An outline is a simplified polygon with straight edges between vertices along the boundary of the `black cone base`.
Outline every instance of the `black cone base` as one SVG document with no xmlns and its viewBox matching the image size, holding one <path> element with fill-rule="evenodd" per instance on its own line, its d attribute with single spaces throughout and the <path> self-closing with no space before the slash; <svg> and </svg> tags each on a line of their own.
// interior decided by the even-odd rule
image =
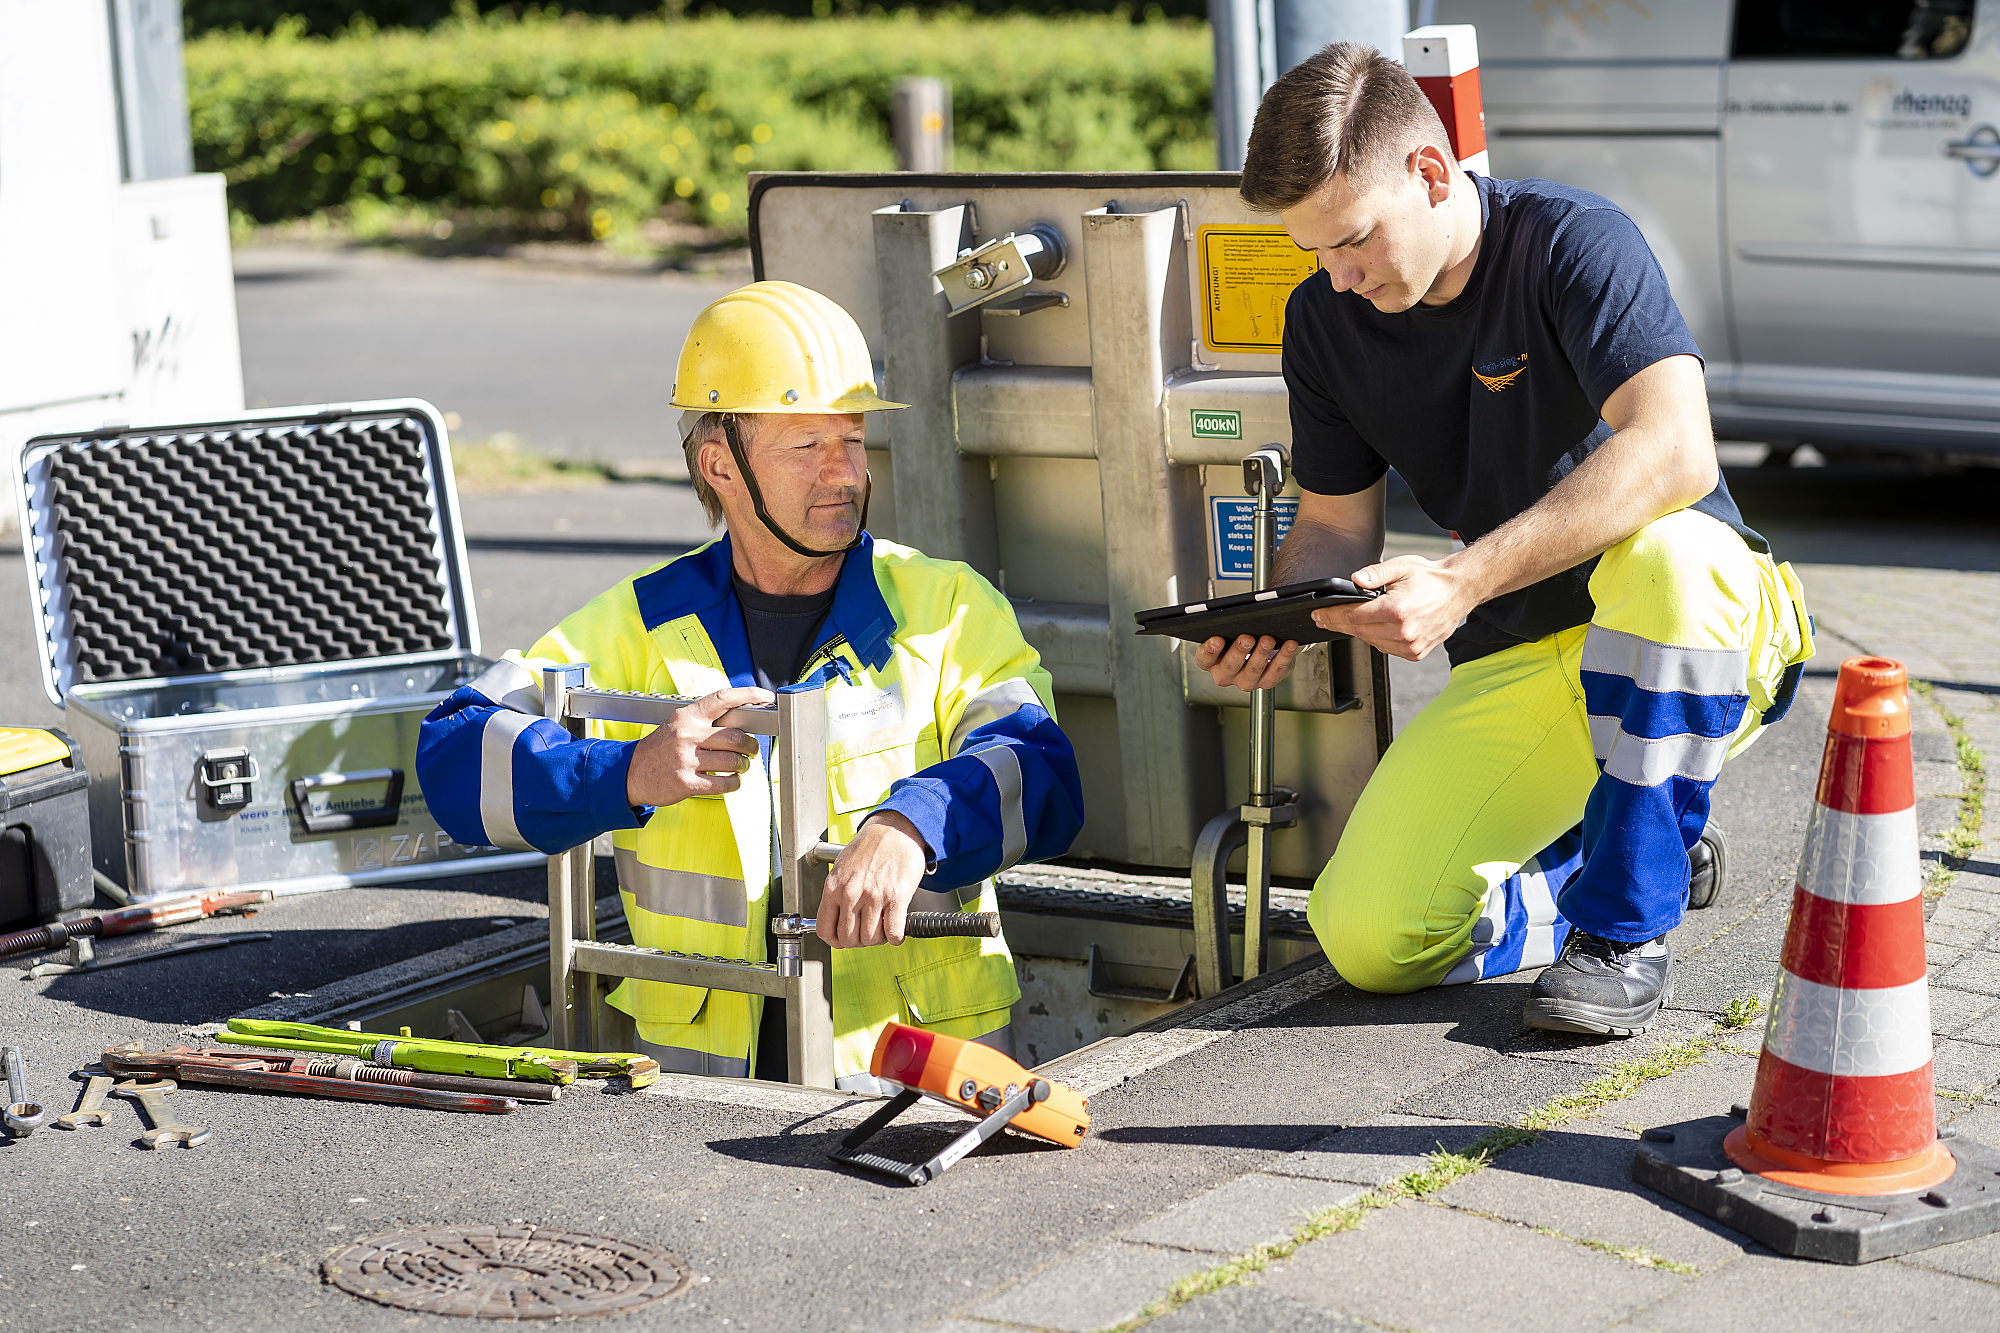
<svg viewBox="0 0 2000 1333">
<path fill-rule="evenodd" d="M 1945 1145 L 1959 1164 L 1952 1177 L 1928 1191 L 1872 1197 L 1822 1194 L 1772 1182 L 1742 1171 L 1724 1154 L 1723 1139 L 1743 1122 L 1739 1116 L 1721 1115 L 1648 1130 L 1634 1157 L 1633 1180 L 1754 1239 L 1781 1254 L 1850 1265 L 1866 1263 L 2000 1231 L 2000 1152 L 1961 1137 L 1950 1137 Z"/>
</svg>

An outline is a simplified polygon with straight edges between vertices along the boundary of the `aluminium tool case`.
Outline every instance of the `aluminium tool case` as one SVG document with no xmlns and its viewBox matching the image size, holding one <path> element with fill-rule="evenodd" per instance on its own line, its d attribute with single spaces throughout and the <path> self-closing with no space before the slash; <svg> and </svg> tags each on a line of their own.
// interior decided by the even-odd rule
<svg viewBox="0 0 2000 1333">
<path fill-rule="evenodd" d="M 22 448 L 22 527 L 46 690 L 62 706 L 91 776 L 89 800 L 94 866 L 137 898 L 196 889 L 257 886 L 287 893 L 540 864 L 541 855 L 459 845 L 439 829 L 413 776 L 421 718 L 482 668 L 444 424 L 430 404 L 407 400 L 273 410 L 202 424 L 116 428 L 35 437 Z"/>
<path fill-rule="evenodd" d="M 56 919 L 61 913 L 90 906 L 95 895 L 91 872 L 87 793 L 89 777 L 74 742 L 61 731 L 0 726 L 0 931 Z"/>
</svg>

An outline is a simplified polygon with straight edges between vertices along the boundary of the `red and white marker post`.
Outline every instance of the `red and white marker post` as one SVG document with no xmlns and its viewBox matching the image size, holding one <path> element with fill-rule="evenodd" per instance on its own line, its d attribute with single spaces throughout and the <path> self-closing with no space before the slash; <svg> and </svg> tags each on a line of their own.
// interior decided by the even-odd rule
<svg viewBox="0 0 2000 1333">
<path fill-rule="evenodd" d="M 1422 26 L 1403 37 L 1403 63 L 1437 111 L 1449 135 L 1451 147 L 1463 169 L 1484 176 L 1490 175 L 1480 83 L 1476 28 L 1471 24 Z"/>
</svg>

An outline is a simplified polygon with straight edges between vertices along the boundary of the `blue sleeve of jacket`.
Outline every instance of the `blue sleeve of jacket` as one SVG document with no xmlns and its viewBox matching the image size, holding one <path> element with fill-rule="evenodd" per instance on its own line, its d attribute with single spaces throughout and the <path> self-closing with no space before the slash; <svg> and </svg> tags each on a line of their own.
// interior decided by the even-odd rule
<svg viewBox="0 0 2000 1333">
<path fill-rule="evenodd" d="M 480 690 L 484 678 L 454 692 L 424 719 L 416 757 L 417 777 L 432 815 L 453 839 L 463 844 L 557 853 L 586 842 L 602 832 L 640 827 L 653 809 L 625 804 L 626 776 L 635 742 L 575 738 L 551 720 L 499 704 Z"/>
<path fill-rule="evenodd" d="M 935 859 L 920 886 L 924 890 L 947 891 L 976 882 L 1023 861 L 1043 860 L 1066 853 L 1083 825 L 1081 781 L 1071 743 L 1023 679 L 1006 681 L 994 692 L 1019 695 L 1010 710 L 966 730 L 954 756 L 895 783 L 877 811 L 892 810 L 908 818 L 931 849 Z"/>
</svg>

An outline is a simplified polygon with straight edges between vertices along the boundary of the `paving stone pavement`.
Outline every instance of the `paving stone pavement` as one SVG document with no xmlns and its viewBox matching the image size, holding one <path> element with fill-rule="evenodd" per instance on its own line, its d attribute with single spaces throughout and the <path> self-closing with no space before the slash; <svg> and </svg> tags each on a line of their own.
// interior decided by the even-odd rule
<svg viewBox="0 0 2000 1333">
<path fill-rule="evenodd" d="M 1304 1244 L 1243 1281 L 1189 1301 L 1145 1326 L 1160 1333 L 1200 1330 L 1393 1328 L 1443 1333 L 1540 1333 L 1560 1307 L 1562 1328 L 1721 1332 L 1741 1328 L 2000 1328 L 2000 1234 L 1854 1269 L 1787 1259 L 1631 1183 L 1629 1163 L 1645 1127 L 1718 1114 L 1749 1099 L 1761 1037 L 1759 1026 L 1719 1032 L 1715 1020 L 1731 997 L 1768 998 L 1789 900 L 1786 882 L 1755 903 L 1693 916 L 1675 935 L 1682 992 L 1651 1033 L 1625 1043 L 1529 1032 L 1397 1102 L 1393 1111 L 1339 1129 L 1126 1229 L 1118 1237 L 984 1301 L 969 1312 L 977 1322 L 933 1326 L 954 1333 L 1003 1328 L 1100 1329 L 1133 1319 L 1180 1278 L 1294 1233 L 1306 1211 L 1331 1207 L 1405 1174 L 1599 1078 L 1609 1067 L 1704 1036 L 1713 1047 L 1698 1061 L 1522 1145 L 1431 1195 L 1368 1212 L 1358 1227 Z M 1932 690 L 1913 697 L 1918 818 L 1925 863 L 1938 1118 L 1964 1136 L 2000 1146 L 2000 809 L 1985 812 L 1976 849 L 1953 841 L 1968 790 L 1959 743 L 2000 759 L 2000 573 L 1810 565 L 1799 569 L 1819 623 L 1819 650 L 1798 704 L 1810 726 L 1769 742 L 1794 746 L 1793 766 L 1814 765 L 1840 659 L 1861 653 L 1894 656 Z"/>
</svg>

